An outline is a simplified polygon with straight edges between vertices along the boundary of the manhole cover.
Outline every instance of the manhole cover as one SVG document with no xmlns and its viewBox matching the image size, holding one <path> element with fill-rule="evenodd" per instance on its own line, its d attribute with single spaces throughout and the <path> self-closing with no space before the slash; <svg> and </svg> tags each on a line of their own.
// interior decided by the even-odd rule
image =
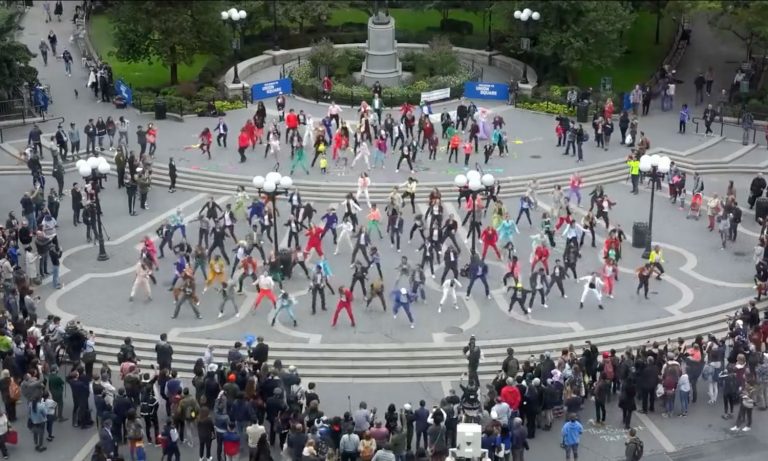
<svg viewBox="0 0 768 461">
<path fill-rule="evenodd" d="M 459 327 L 453 326 L 447 328 L 443 331 L 447 334 L 459 334 L 463 333 L 463 329 Z"/>
<path fill-rule="evenodd" d="M 740 257 L 747 256 L 747 253 L 742 251 L 735 251 L 733 254 Z"/>
<path fill-rule="evenodd" d="M 531 155 L 530 158 L 535 159 L 540 159 L 543 157 L 540 155 Z"/>
</svg>

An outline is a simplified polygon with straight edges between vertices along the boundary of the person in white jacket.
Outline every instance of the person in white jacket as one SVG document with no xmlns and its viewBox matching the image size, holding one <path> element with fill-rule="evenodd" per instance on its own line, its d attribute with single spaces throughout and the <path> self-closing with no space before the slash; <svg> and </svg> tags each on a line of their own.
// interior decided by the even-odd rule
<svg viewBox="0 0 768 461">
<path fill-rule="evenodd" d="M 584 302 L 590 292 L 597 298 L 599 309 L 603 310 L 602 299 L 602 288 L 604 283 L 596 272 L 592 272 L 590 275 L 582 277 L 579 280 L 585 281 L 584 288 L 580 300 L 580 308 L 584 308 Z"/>
<path fill-rule="evenodd" d="M 353 168 L 358 160 L 362 158 L 364 160 L 367 170 L 370 170 L 370 151 L 367 142 L 363 141 L 359 145 L 357 149 L 357 153 L 355 157 L 352 162 L 351 167 Z"/>
<path fill-rule="evenodd" d="M 344 218 L 339 226 L 340 231 L 338 236 L 337 243 L 334 253 L 334 255 L 337 255 L 342 242 L 345 242 L 348 247 L 350 252 L 354 251 L 353 250 L 353 245 L 351 240 L 351 236 L 355 228 L 348 218 Z"/>
<path fill-rule="evenodd" d="M 151 269 L 147 267 L 143 261 L 137 263 L 135 271 L 135 279 L 130 292 L 129 301 L 133 301 L 135 295 L 138 288 L 142 288 L 147 296 L 147 302 L 152 300 L 151 286 L 149 280 L 152 273 Z"/>
<path fill-rule="evenodd" d="M 371 182 L 370 178 L 366 172 L 363 172 L 358 179 L 358 185 L 356 194 L 355 198 L 359 201 L 361 195 L 364 195 L 368 208 L 371 208 L 371 204 L 369 194 L 369 189 Z M 366 158 L 366 164 L 368 161 L 366 156 Z"/>
<path fill-rule="evenodd" d="M 451 298 L 455 309 L 459 309 L 457 302 L 456 291 L 456 287 L 461 288 L 462 286 L 458 280 L 454 278 L 448 278 L 443 282 L 442 287 L 442 296 L 439 304 L 438 311 L 439 314 L 442 310 L 443 304 L 449 297 Z"/>
</svg>

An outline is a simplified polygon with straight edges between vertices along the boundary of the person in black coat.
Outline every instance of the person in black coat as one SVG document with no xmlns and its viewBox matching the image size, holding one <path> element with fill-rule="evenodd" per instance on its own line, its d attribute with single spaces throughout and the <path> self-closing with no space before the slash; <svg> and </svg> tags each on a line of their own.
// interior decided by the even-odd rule
<svg viewBox="0 0 768 461">
<path fill-rule="evenodd" d="M 642 362 L 638 361 L 636 365 L 637 381 L 637 386 L 641 395 L 642 408 L 641 412 L 644 414 L 649 411 L 654 412 L 654 408 L 656 396 L 655 390 L 659 382 L 658 371 L 655 365 L 653 357 L 648 357 L 646 362 Z"/>
<path fill-rule="evenodd" d="M 636 395 L 636 386 L 634 380 L 630 379 L 623 385 L 619 399 L 619 406 L 622 410 L 622 419 L 625 429 L 630 430 L 632 412 L 636 409 L 636 405 L 635 401 Z"/>
<path fill-rule="evenodd" d="M 177 178 L 177 170 L 173 156 L 169 160 L 168 169 L 168 173 L 170 181 L 169 189 L 167 190 L 171 193 L 175 193 L 176 189 L 175 187 Z"/>
<path fill-rule="evenodd" d="M 93 425 L 89 407 L 90 388 L 89 377 L 77 370 L 69 376 L 67 380 L 71 388 L 73 403 L 73 416 L 72 420 L 75 427 L 79 427 L 85 429 Z"/>
</svg>

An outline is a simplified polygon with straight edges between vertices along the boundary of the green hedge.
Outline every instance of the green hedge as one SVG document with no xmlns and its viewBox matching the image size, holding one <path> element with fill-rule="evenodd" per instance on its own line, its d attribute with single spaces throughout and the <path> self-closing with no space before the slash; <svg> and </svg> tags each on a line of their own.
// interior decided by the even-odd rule
<svg viewBox="0 0 768 461">
<path fill-rule="evenodd" d="M 405 85 L 383 89 L 382 98 L 385 106 L 390 107 L 398 106 L 406 102 L 419 104 L 422 92 L 445 88 L 450 88 L 452 99 L 463 95 L 463 86 L 466 81 L 477 80 L 479 76 L 479 72 L 460 66 L 456 73 L 449 75 L 439 75 Z M 293 93 L 310 99 L 319 100 L 322 93 L 320 82 L 317 78 L 311 64 L 308 62 L 292 69 L 289 75 L 293 81 Z M 370 101 L 372 96 L 370 88 L 357 84 L 348 84 L 341 82 L 336 82 L 330 97 L 336 102 L 343 105 L 358 106 L 363 100 Z"/>
</svg>

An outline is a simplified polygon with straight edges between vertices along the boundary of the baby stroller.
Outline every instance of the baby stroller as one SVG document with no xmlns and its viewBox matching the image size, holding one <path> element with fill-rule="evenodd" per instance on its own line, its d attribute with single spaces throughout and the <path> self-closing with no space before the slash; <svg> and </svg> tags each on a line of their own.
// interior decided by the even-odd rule
<svg viewBox="0 0 768 461">
<path fill-rule="evenodd" d="M 685 219 L 692 219 L 698 220 L 701 214 L 701 208 L 703 197 L 701 193 L 695 193 L 692 197 L 688 214 Z"/>
</svg>

